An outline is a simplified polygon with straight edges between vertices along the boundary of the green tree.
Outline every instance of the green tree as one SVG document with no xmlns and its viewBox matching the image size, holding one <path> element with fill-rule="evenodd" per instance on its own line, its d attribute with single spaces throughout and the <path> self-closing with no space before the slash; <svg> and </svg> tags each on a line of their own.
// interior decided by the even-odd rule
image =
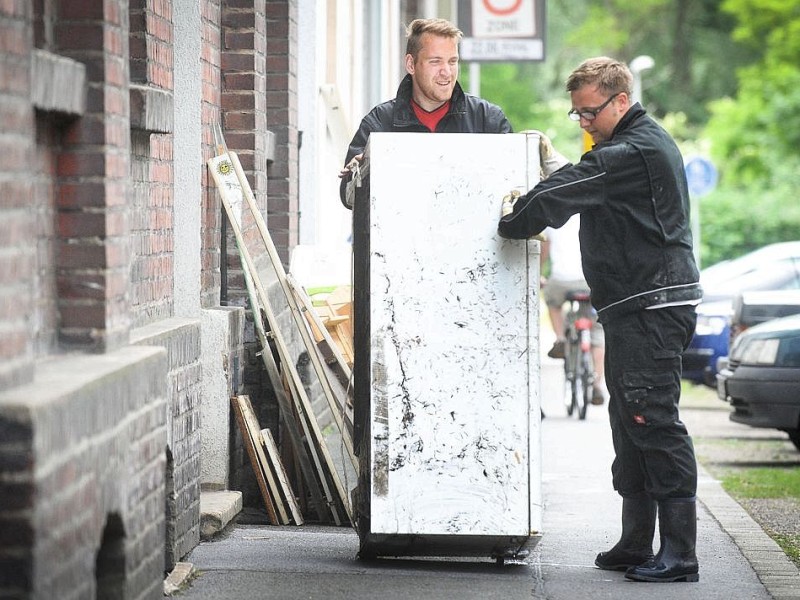
<svg viewBox="0 0 800 600">
<path fill-rule="evenodd" d="M 722 4 L 725 10 L 736 16 L 738 24 L 733 34 L 736 39 L 762 52 L 759 60 L 738 70 L 739 88 L 735 97 L 726 97 L 711 103 L 712 116 L 706 128 L 706 135 L 713 141 L 712 150 L 717 161 L 725 165 L 724 176 L 727 184 L 751 187 L 779 187 L 797 188 L 800 163 L 800 50 L 800 2 L 776 0 L 727 0 Z"/>
<path fill-rule="evenodd" d="M 800 4 L 797 0 L 725 0 L 723 10 L 735 17 L 737 23 L 732 38 L 752 49 L 758 55 L 752 63 L 737 70 L 738 93 L 710 102 L 711 117 L 703 134 L 710 142 L 712 156 L 720 167 L 720 189 L 701 202 L 704 264 L 741 254 L 767 243 L 800 239 L 800 213 L 796 199 L 800 180 Z"/>
</svg>

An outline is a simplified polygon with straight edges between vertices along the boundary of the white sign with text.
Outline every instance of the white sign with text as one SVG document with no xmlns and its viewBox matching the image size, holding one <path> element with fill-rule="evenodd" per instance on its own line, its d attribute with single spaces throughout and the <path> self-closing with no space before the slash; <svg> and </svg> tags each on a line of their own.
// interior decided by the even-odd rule
<svg viewBox="0 0 800 600">
<path fill-rule="evenodd" d="M 478 38 L 531 37 L 537 36 L 536 28 L 534 0 L 472 0 L 472 36 Z"/>
</svg>

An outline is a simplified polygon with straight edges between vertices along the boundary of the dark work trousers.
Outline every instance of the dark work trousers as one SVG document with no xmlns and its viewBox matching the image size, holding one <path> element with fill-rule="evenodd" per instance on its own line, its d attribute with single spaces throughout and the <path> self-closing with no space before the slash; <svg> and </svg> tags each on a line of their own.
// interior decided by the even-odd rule
<svg viewBox="0 0 800 600">
<path fill-rule="evenodd" d="M 679 406 L 681 375 L 681 355 L 692 339 L 696 322 L 695 306 L 676 306 L 649 310 L 642 310 L 615 318 L 604 324 L 606 345 L 605 362 L 605 379 L 610 392 L 609 412 L 615 456 L 612 466 L 613 486 L 623 497 L 632 496 L 644 491 L 656 500 L 693 497 L 696 493 L 697 468 L 692 441 L 685 426 L 679 419 Z"/>
</svg>

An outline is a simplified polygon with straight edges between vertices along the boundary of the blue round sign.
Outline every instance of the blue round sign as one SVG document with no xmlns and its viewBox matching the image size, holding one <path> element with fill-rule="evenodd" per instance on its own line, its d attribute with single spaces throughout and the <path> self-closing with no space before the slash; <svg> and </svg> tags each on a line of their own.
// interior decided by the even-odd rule
<svg viewBox="0 0 800 600">
<path fill-rule="evenodd" d="M 709 193 L 716 187 L 718 176 L 717 169 L 711 161 L 705 158 L 697 156 L 690 159 L 685 163 L 685 171 L 690 194 L 695 197 L 698 197 Z"/>
</svg>

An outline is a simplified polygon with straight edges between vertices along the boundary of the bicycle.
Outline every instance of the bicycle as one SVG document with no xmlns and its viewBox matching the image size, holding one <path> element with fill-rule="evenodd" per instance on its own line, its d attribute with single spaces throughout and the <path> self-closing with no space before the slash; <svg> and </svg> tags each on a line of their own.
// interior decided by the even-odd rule
<svg viewBox="0 0 800 600">
<path fill-rule="evenodd" d="M 564 366 L 565 370 L 565 401 L 568 415 L 572 416 L 577 410 L 578 419 L 585 420 L 587 408 L 592 398 L 595 375 L 591 344 L 591 333 L 593 325 L 592 313 L 593 309 L 590 303 L 590 296 L 589 292 L 581 290 L 567 292 L 565 301 L 568 305 L 565 320 Z"/>
</svg>

